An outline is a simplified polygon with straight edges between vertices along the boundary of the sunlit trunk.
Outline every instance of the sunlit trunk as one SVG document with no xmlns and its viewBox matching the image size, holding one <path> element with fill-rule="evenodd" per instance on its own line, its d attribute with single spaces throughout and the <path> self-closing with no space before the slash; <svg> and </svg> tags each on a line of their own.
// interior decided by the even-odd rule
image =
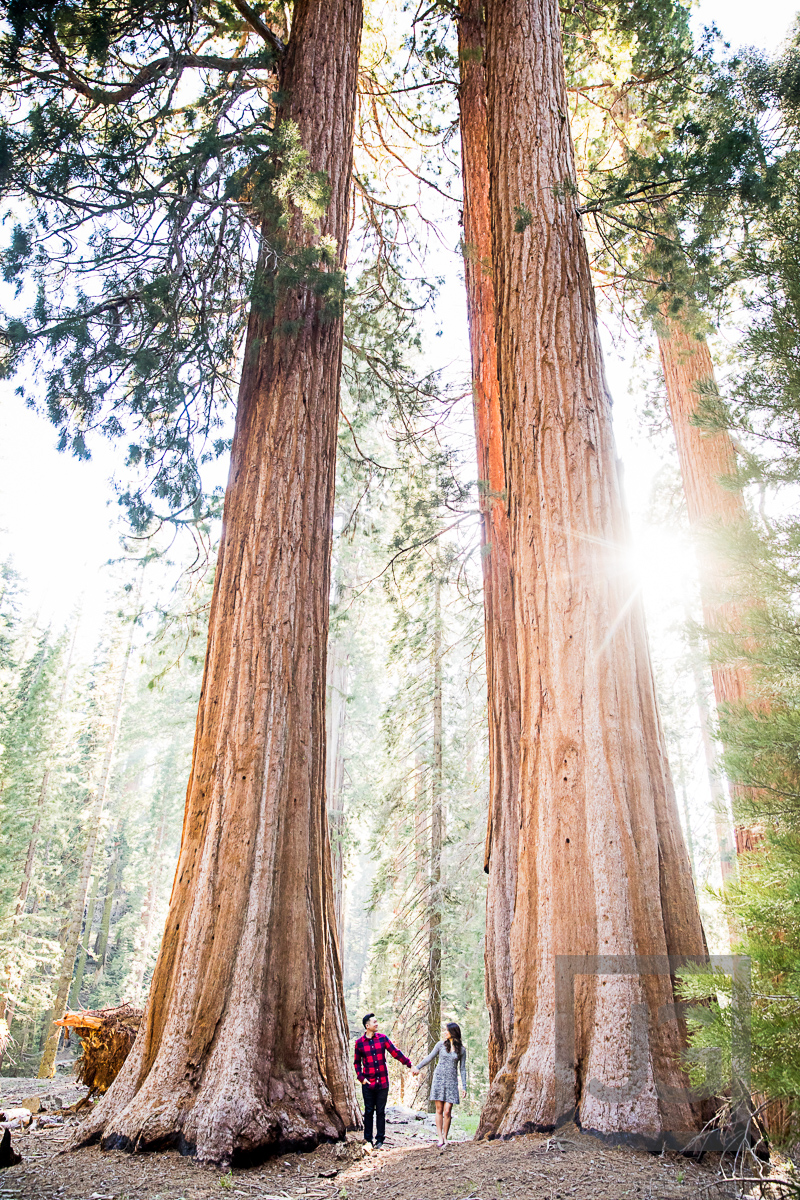
<svg viewBox="0 0 800 1200">
<path fill-rule="evenodd" d="M 485 27 L 482 0 L 463 0 L 459 8 L 458 27 L 460 79 L 459 96 L 464 202 L 464 262 L 472 368 L 474 413 L 482 526 L 482 554 L 489 730 L 490 796 L 484 867 L 490 877 L 487 895 L 485 975 L 486 998 L 489 1015 L 489 1076 L 493 1079 L 509 1048 L 514 1021 L 510 937 L 516 886 L 520 712 L 519 680 L 508 523 L 508 497 L 506 488 L 495 332 L 495 304 L 489 195 L 486 80 L 484 62 Z"/>
<path fill-rule="evenodd" d="M 716 540 L 722 532 L 745 524 L 747 515 L 741 491 L 724 486 L 723 480 L 736 474 L 736 455 L 728 430 L 709 431 L 697 423 L 704 390 L 716 390 L 712 360 L 706 338 L 697 338 L 675 319 L 663 318 L 658 340 L 667 393 L 669 410 L 675 436 L 690 525 L 701 538 L 699 564 L 704 621 L 712 636 L 712 674 L 716 705 L 742 701 L 751 692 L 752 676 L 748 663 L 720 663 L 715 661 L 713 633 L 741 633 L 744 613 L 732 597 L 732 567 Z M 753 849 L 761 835 L 751 827 L 737 824 L 734 832 L 737 852 Z M 727 849 L 727 838 L 717 822 L 720 857 L 725 878 L 735 868 Z"/>
<path fill-rule="evenodd" d="M 629 535 L 622 501 L 589 267 L 577 206 L 557 0 L 489 0 L 486 48 L 489 162 L 499 377 L 520 686 L 520 806 L 516 893 L 510 945 L 514 1015 L 512 1044 L 491 1086 L 478 1132 L 497 1135 L 546 1126 L 574 1114 L 585 1128 L 660 1141 L 667 1131 L 695 1129 L 699 1116 L 685 1093 L 680 1058 L 686 1039 L 683 1020 L 662 1018 L 675 1013 L 672 977 L 637 969 L 635 956 L 654 958 L 666 969 L 669 954 L 703 955 L 705 943 L 668 765 L 639 595 L 625 565 Z M 555 987 L 569 957 L 576 972 L 566 996 Z M 558 1015 L 574 1005 L 567 1041 L 557 1035 Z"/>
</svg>

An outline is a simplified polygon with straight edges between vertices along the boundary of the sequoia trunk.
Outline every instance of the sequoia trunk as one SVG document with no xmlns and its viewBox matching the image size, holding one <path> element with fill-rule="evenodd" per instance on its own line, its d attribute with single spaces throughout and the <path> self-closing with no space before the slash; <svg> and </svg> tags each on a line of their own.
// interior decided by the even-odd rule
<svg viewBox="0 0 800 1200">
<path fill-rule="evenodd" d="M 343 323 L 320 284 L 265 272 L 251 305 L 182 841 L 165 932 L 140 1033 L 123 1069 L 80 1140 L 102 1133 L 102 1146 L 137 1149 L 175 1143 L 207 1163 L 340 1138 L 360 1121 L 347 1060 L 348 1040 L 334 912 L 325 800 L 325 699 L 331 538 Z M 344 271 L 357 71 L 362 15 L 361 0 L 298 0 L 281 72 L 279 122 L 293 122 L 312 170 L 326 174 L 330 201 L 314 227 L 292 206 L 284 243 L 296 262 L 314 257 L 318 245 L 334 246 L 332 270 Z M 264 229 L 270 247 L 284 236 L 278 221 Z"/>
<path fill-rule="evenodd" d="M 508 499 L 505 478 L 495 330 L 495 305 L 489 197 L 486 79 L 484 61 L 485 26 L 482 0 L 463 0 L 458 21 L 460 78 L 459 97 L 463 183 L 464 262 L 472 367 L 474 415 L 479 476 L 479 500 L 482 523 L 482 555 L 489 728 L 490 797 L 484 867 L 490 877 L 487 898 L 485 957 L 486 967 L 485 984 L 489 1021 L 489 1075 L 492 1080 L 509 1050 L 514 1019 L 510 940 L 516 885 L 516 863 L 518 828 L 519 724 L 519 680 L 508 523 Z"/>
<path fill-rule="evenodd" d="M 720 481 L 736 471 L 736 456 L 730 436 L 725 430 L 707 431 L 695 423 L 703 388 L 715 387 L 713 365 L 707 341 L 695 337 L 676 320 L 665 318 L 659 336 L 659 349 L 666 385 L 670 416 L 675 436 L 689 519 L 694 531 L 707 536 L 715 530 L 738 525 L 746 521 L 746 511 L 741 492 L 724 487 Z M 730 567 L 715 545 L 705 542 L 700 559 L 701 592 L 704 621 L 710 632 L 742 631 L 742 611 L 730 597 Z M 712 677 L 717 705 L 741 701 L 750 691 L 751 673 L 747 664 L 717 664 L 712 657 Z M 740 852 L 754 848 L 760 838 L 757 832 L 745 826 L 735 828 L 736 849 Z M 726 847 L 722 840 L 719 845 L 723 875 L 730 874 L 733 864 L 726 870 Z"/>
<path fill-rule="evenodd" d="M 663 1017 L 676 1011 L 668 954 L 704 955 L 705 944 L 661 730 L 641 604 L 624 562 L 629 532 L 623 509 L 589 268 L 577 207 L 557 0 L 489 0 L 486 51 L 489 124 L 489 158 L 499 373 L 520 687 L 520 808 L 516 895 L 511 935 L 514 1019 L 511 1047 L 489 1090 L 479 1132 L 496 1135 L 552 1125 L 574 1114 L 585 1128 L 661 1141 L 667 1132 L 696 1128 L 697 1114 L 687 1097 L 680 1060 L 685 1034 L 683 1024 Z"/>
</svg>

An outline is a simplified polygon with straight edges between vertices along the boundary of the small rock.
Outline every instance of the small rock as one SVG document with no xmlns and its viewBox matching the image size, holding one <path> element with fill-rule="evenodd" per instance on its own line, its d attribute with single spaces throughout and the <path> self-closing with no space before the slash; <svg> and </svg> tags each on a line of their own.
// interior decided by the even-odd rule
<svg viewBox="0 0 800 1200">
<path fill-rule="evenodd" d="M 325 1169 L 319 1171 L 319 1176 L 323 1178 L 333 1178 L 339 1173 L 337 1168 L 333 1167 Z"/>
</svg>

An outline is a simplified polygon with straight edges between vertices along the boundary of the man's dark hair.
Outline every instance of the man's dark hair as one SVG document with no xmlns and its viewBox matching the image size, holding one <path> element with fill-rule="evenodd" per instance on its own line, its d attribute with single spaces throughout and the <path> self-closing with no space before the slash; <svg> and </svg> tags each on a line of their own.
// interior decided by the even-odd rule
<svg viewBox="0 0 800 1200">
<path fill-rule="evenodd" d="M 373 1018 L 376 1015 L 372 1012 L 366 1013 L 363 1018 L 362 1022 L 365 1029 L 369 1020 Z"/>
</svg>

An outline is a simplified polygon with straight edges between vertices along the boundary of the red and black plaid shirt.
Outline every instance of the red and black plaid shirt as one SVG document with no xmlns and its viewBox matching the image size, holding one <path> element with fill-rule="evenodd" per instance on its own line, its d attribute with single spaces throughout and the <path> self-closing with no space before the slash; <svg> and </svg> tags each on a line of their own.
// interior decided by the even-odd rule
<svg viewBox="0 0 800 1200">
<path fill-rule="evenodd" d="M 410 1069 L 412 1065 L 409 1059 L 393 1045 L 389 1038 L 377 1031 L 371 1038 L 364 1035 L 357 1040 L 355 1045 L 354 1066 L 359 1081 L 373 1087 L 389 1087 L 389 1080 L 385 1057 L 386 1049 L 396 1059 Z"/>
</svg>

